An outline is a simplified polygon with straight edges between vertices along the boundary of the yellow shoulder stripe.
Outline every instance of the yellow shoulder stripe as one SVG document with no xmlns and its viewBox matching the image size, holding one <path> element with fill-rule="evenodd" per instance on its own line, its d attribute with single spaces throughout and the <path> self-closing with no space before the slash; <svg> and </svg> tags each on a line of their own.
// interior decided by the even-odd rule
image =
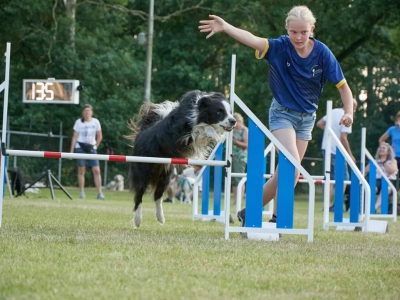
<svg viewBox="0 0 400 300">
<path fill-rule="evenodd" d="M 339 88 L 342 86 L 344 85 L 342 84 L 345 84 L 347 82 L 346 79 L 342 79 L 339 83 L 336 84 L 336 87 Z"/>
<path fill-rule="evenodd" d="M 265 56 L 269 48 L 269 44 L 267 39 L 265 39 L 265 45 L 266 43 L 264 51 L 261 54 L 261 51 L 255 50 L 255 57 L 258 59 L 263 59 Z"/>
</svg>

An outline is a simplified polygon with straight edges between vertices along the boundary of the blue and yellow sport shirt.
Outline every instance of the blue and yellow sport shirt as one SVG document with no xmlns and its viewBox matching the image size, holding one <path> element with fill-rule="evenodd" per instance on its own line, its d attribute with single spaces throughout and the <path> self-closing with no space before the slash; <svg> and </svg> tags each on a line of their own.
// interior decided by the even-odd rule
<svg viewBox="0 0 400 300">
<path fill-rule="evenodd" d="M 275 99 L 283 106 L 290 109 L 301 112 L 312 113 L 316 111 L 318 107 L 318 102 L 323 90 L 324 86 L 328 80 L 333 82 L 339 89 L 346 81 L 340 66 L 333 54 L 325 44 L 315 39 L 313 49 L 307 58 L 300 57 L 291 43 L 288 36 L 281 36 L 276 39 L 266 39 L 266 45 L 263 52 L 256 51 L 256 59 L 265 59 L 270 63 L 269 76 L 269 85 Z"/>
</svg>

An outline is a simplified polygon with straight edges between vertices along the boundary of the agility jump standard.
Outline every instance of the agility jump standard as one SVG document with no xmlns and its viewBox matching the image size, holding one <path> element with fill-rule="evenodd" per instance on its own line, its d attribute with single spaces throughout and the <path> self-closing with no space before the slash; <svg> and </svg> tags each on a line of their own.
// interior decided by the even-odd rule
<svg viewBox="0 0 400 300">
<path fill-rule="evenodd" d="M 327 101 L 327 119 L 326 123 L 327 137 L 325 151 L 325 171 L 324 200 L 323 227 L 326 231 L 331 226 L 356 227 L 361 227 L 365 231 L 369 231 L 369 223 L 370 217 L 369 213 L 370 207 L 370 201 L 365 202 L 367 211 L 362 221 L 359 221 L 360 193 L 360 183 L 362 186 L 366 195 L 366 199 L 370 199 L 371 191 L 368 183 L 339 140 L 332 129 L 332 101 Z M 331 154 L 331 146 L 332 138 L 336 143 L 337 147 L 335 167 L 336 165 L 335 180 L 334 221 L 330 223 L 329 212 L 330 190 L 330 176 Z M 338 184 L 344 181 L 344 173 L 345 161 L 351 167 L 350 206 L 350 220 L 348 221 L 343 219 L 343 204 L 344 184 Z"/>
<path fill-rule="evenodd" d="M 11 47 L 11 43 L 7 42 L 6 55 L 5 76 L 5 80 L 0 86 L 0 92 L 4 90 L 3 114 L 3 120 L 2 141 L 6 141 L 6 135 L 7 115 L 8 105 L 9 83 L 10 60 Z M 1 155 L 0 163 L 1 167 L 0 176 L 0 229 L 2 222 L 2 214 L 4 187 L 5 167 L 4 169 L 5 163 L 5 159 L 4 155 Z"/>
<path fill-rule="evenodd" d="M 247 176 L 248 184 L 246 194 L 247 203 L 246 208 L 246 220 L 245 227 L 234 227 L 229 225 L 231 168 L 227 168 L 227 176 L 225 180 L 225 238 L 229 239 L 229 232 L 244 232 L 252 234 L 302 234 L 308 236 L 308 242 L 313 242 L 314 222 L 315 186 L 314 181 L 308 172 L 303 168 L 266 127 L 254 114 L 235 93 L 235 83 L 236 55 L 232 55 L 231 72 L 231 82 L 230 99 L 232 109 L 236 103 L 249 118 L 249 152 L 254 149 L 253 154 L 248 156 L 248 167 Z M 279 169 L 281 175 L 278 179 L 277 223 L 275 228 L 262 228 L 262 208 L 263 186 L 264 180 L 263 176 L 265 172 L 264 155 L 264 141 L 266 135 L 280 151 Z M 309 190 L 308 224 L 306 229 L 293 229 L 293 222 L 294 190 L 294 177 L 295 171 L 295 167 L 308 180 Z M 229 133 L 226 153 L 228 158 L 232 152 L 232 133 Z"/>
<path fill-rule="evenodd" d="M 376 172 L 378 172 L 382 175 L 381 182 L 381 214 L 375 214 L 375 204 L 376 196 L 375 192 L 371 192 L 370 205 L 370 218 L 392 218 L 393 223 L 397 221 L 397 190 L 396 188 L 389 179 L 386 174 L 382 171 L 374 158 L 371 154 L 366 148 L 366 128 L 362 128 L 361 158 L 362 173 L 365 174 L 365 156 L 369 159 L 370 168 L 369 177 L 368 181 L 371 189 L 371 191 L 375 191 L 376 183 Z M 388 212 L 389 200 L 389 196 L 388 191 L 390 187 L 392 194 L 392 212 L 390 215 Z M 361 208 L 361 212 L 364 212 L 364 203 L 362 202 Z"/>
</svg>

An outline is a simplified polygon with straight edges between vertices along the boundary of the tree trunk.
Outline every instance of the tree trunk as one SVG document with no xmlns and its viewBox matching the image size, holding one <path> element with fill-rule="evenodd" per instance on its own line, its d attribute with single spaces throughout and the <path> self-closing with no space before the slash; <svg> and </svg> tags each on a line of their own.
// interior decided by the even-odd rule
<svg viewBox="0 0 400 300">
<path fill-rule="evenodd" d="M 64 0 L 64 3 L 66 7 L 66 12 L 67 16 L 71 19 L 70 32 L 70 44 L 73 49 L 75 48 L 75 22 L 76 4 L 76 0 Z"/>
</svg>

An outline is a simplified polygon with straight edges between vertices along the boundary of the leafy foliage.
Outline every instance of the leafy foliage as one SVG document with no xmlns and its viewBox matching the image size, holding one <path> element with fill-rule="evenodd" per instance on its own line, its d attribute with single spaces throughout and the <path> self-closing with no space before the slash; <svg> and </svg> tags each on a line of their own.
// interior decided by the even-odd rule
<svg viewBox="0 0 400 300">
<path fill-rule="evenodd" d="M 104 153 L 106 146 L 112 147 L 120 154 L 130 154 L 123 135 L 127 133 L 126 123 L 137 111 L 143 100 L 146 62 L 146 47 L 137 43 L 138 33 L 147 31 L 148 23 L 149 2 L 121 0 L 105 1 L 77 1 L 75 18 L 68 15 L 63 1 L 28 0 L 24 1 L 0 0 L 0 48 L 4 49 L 7 40 L 12 44 L 9 116 L 12 130 L 39 132 L 57 131 L 61 120 L 67 135 L 71 136 L 73 123 L 80 115 L 80 108 L 83 103 L 91 103 L 103 127 L 104 142 L 100 152 Z M 156 103 L 166 99 L 175 100 L 188 90 L 195 89 L 219 91 L 229 95 L 231 60 L 232 53 L 237 55 L 236 92 L 265 124 L 268 120 L 268 108 L 272 97 L 268 87 L 268 62 L 255 60 L 253 50 L 241 44 L 224 34 L 218 34 L 207 40 L 197 29 L 199 20 L 206 19 L 209 14 L 218 14 L 233 25 L 249 31 L 259 36 L 274 37 L 286 34 L 284 26 L 285 15 L 295 3 L 289 0 L 255 1 L 236 0 L 232 1 L 190 0 L 186 1 L 164 0 L 155 4 L 154 11 L 155 16 L 153 45 L 152 100 Z M 315 37 L 328 45 L 339 61 L 355 97 L 364 91 L 369 96 L 359 107 L 350 141 L 355 155 L 359 155 L 359 133 L 362 126 L 367 127 L 367 146 L 374 152 L 379 137 L 393 121 L 393 117 L 400 108 L 399 97 L 400 31 L 398 27 L 400 11 L 400 2 L 389 0 L 362 0 L 358 1 L 340 0 L 334 2 L 305 0 L 304 4 L 309 6 L 317 18 Z M 80 95 L 81 105 L 30 105 L 21 103 L 22 78 L 78 79 L 85 89 Z M 336 107 L 341 105 L 339 94 L 333 84 L 327 84 L 321 99 L 317 118 L 324 116 L 326 100 L 332 99 Z M 320 157 L 320 143 L 322 131 L 314 130 L 314 139 L 309 145 L 306 156 Z M 71 41 L 71 28 L 75 29 L 74 42 Z M 4 69 L 3 60 L 0 67 Z"/>
</svg>

